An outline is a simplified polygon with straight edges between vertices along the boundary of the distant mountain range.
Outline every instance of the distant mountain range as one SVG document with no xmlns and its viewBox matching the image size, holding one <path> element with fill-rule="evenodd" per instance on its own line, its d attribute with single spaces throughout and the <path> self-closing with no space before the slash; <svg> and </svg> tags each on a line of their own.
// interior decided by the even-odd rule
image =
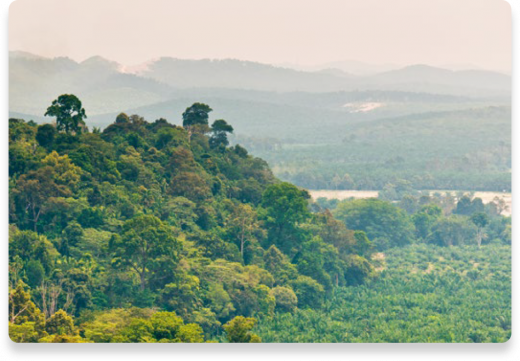
<svg viewBox="0 0 520 361">
<path fill-rule="evenodd" d="M 417 65 L 366 76 L 353 75 L 342 69 L 328 69 L 316 71 L 301 71 L 284 67 L 231 59 L 219 60 L 186 60 L 170 58 L 155 59 L 137 66 L 127 66 L 96 56 L 79 63 L 68 58 L 61 57 L 51 59 L 24 52 L 9 52 L 10 113 L 41 117 L 52 100 L 62 93 L 74 93 L 82 100 L 89 115 L 96 116 L 139 108 L 151 109 L 179 99 L 196 99 L 201 96 L 222 99 L 239 99 L 243 101 L 275 103 L 282 105 L 328 107 L 341 112 L 343 105 L 362 93 L 368 102 L 384 94 L 385 98 L 394 91 L 401 99 L 406 92 L 408 98 L 417 94 L 432 94 L 428 99 L 438 99 L 443 96 L 468 99 L 509 101 L 512 81 L 508 75 L 484 70 L 455 71 L 423 65 Z"/>
</svg>

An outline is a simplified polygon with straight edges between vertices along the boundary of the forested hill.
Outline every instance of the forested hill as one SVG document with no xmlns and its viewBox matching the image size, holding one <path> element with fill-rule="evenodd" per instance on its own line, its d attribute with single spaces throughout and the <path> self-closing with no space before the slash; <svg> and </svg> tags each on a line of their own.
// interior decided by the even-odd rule
<svg viewBox="0 0 520 361">
<path fill-rule="evenodd" d="M 231 342 L 260 342 L 260 338 L 251 331 L 257 319 L 302 308 L 319 309 L 336 287 L 361 284 L 374 276 L 374 268 L 369 261 L 372 247 L 364 231 L 351 231 L 327 211 L 310 213 L 308 192 L 290 184 L 277 181 L 264 161 L 252 156 L 240 145 L 229 147 L 227 137 L 234 129 L 224 120 L 209 121 L 210 106 L 195 103 L 182 114 L 183 126 L 174 126 L 162 118 L 151 123 L 136 115 L 121 114 L 103 131 L 86 128 L 84 110 L 76 97 L 64 94 L 47 109 L 47 115 L 56 117 L 56 124 L 39 125 L 19 119 L 9 119 L 9 215 L 10 219 L 9 258 L 10 275 L 9 310 L 10 337 L 16 342 L 197 342 L 226 339 Z"/>
</svg>

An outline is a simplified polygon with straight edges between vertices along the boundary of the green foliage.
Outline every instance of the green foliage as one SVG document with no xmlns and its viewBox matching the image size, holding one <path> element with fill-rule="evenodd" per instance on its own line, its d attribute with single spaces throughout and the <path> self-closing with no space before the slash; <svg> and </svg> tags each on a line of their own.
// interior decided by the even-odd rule
<svg viewBox="0 0 520 361">
<path fill-rule="evenodd" d="M 227 133 L 233 133 L 233 127 L 224 120 L 220 119 L 214 122 L 211 127 L 212 134 L 210 138 L 209 143 L 210 147 L 215 148 L 225 147 L 229 145 L 229 141 L 227 137 Z"/>
<path fill-rule="evenodd" d="M 455 214 L 466 215 L 471 215 L 475 213 L 480 213 L 484 212 L 484 205 L 481 198 L 476 198 L 473 199 L 465 194 L 457 203 L 457 207 L 454 211 Z"/>
<path fill-rule="evenodd" d="M 34 329 L 35 325 L 34 322 L 26 322 L 20 325 L 16 324 L 9 323 L 9 336 L 12 341 L 18 343 L 33 343 L 38 342 L 39 336 L 38 332 Z"/>
<path fill-rule="evenodd" d="M 212 110 L 208 105 L 201 103 L 194 103 L 192 106 L 188 107 L 182 115 L 183 121 L 183 127 L 198 125 L 208 125 L 209 114 Z"/>
<path fill-rule="evenodd" d="M 291 285 L 295 292 L 300 308 L 318 308 L 321 306 L 325 296 L 325 292 L 323 286 L 316 281 L 310 277 L 306 276 L 299 276 L 297 279 L 291 282 Z"/>
<path fill-rule="evenodd" d="M 141 290 L 144 291 L 147 286 L 162 286 L 154 284 L 153 280 L 156 278 L 160 279 L 166 277 L 168 272 L 173 272 L 178 259 L 179 243 L 174 237 L 171 230 L 156 217 L 151 215 L 138 215 L 130 220 L 126 221 L 122 229 L 121 237 L 115 236 L 110 241 L 109 247 L 114 254 L 113 265 L 117 267 L 121 266 L 137 273 L 139 277 Z M 161 278 L 161 275 L 167 274 Z"/>
<path fill-rule="evenodd" d="M 59 97 L 53 101 L 51 106 L 48 107 L 45 116 L 52 116 L 56 117 L 56 129 L 59 131 L 63 131 L 67 134 L 81 134 L 85 127 L 85 123 L 83 119 L 87 118 L 85 111 L 80 100 L 76 96 L 69 94 L 59 95 Z"/>
<path fill-rule="evenodd" d="M 254 343 L 261 342 L 261 339 L 255 334 L 250 332 L 256 323 L 258 321 L 254 318 L 248 317 L 238 316 L 223 326 L 227 334 L 227 338 L 229 342 L 234 343 Z"/>
<path fill-rule="evenodd" d="M 49 318 L 46 322 L 46 327 L 45 325 L 46 330 L 49 334 L 66 335 L 75 335 L 76 332 L 73 319 L 64 311 L 60 309 Z"/>
<path fill-rule="evenodd" d="M 313 120 L 304 120 L 301 114 L 280 115 L 278 125 L 273 115 L 270 124 L 258 121 L 263 126 L 242 125 L 242 136 L 235 139 L 250 150 L 268 161 L 278 178 L 308 189 L 386 190 L 391 198 L 397 196 L 399 182 L 408 182 L 413 189 L 425 190 L 438 189 L 458 189 L 480 191 L 511 191 L 511 110 L 509 106 L 494 106 L 481 102 L 471 105 L 458 101 L 450 105 L 451 109 L 442 109 L 439 103 L 432 104 L 430 109 L 423 103 L 406 102 L 399 105 L 391 101 L 383 100 L 381 109 L 364 113 L 358 112 L 351 114 L 340 112 L 324 115 L 329 109 L 316 110 Z M 333 109 L 338 109 L 346 103 L 345 99 L 354 94 L 363 98 L 362 102 L 374 102 L 374 92 L 357 92 L 348 94 L 328 94 L 338 97 Z M 292 117 L 299 120 L 293 125 L 286 120 Z M 399 106 L 398 115 L 391 114 Z M 416 93 L 409 96 L 420 96 Z"/>
<path fill-rule="evenodd" d="M 293 313 L 278 314 L 272 319 L 261 319 L 253 331 L 261 337 L 263 342 L 312 342 L 383 343 L 393 342 L 406 343 L 429 343 L 433 342 L 462 343 L 482 342 L 502 343 L 508 341 L 511 336 L 511 276 L 510 247 L 502 245 L 484 245 L 479 249 L 476 245 L 456 247 L 443 247 L 422 244 L 398 248 L 394 248 L 385 252 L 386 265 L 379 278 L 373 282 L 357 287 L 338 288 L 332 298 L 327 301 L 327 308 L 299 310 Z"/>
<path fill-rule="evenodd" d="M 476 228 L 473 223 L 466 218 L 459 216 L 451 216 L 451 217 L 440 219 L 433 227 L 430 235 L 427 240 L 429 242 L 441 246 L 448 246 L 470 244 L 475 238 L 476 232 Z"/>
<path fill-rule="evenodd" d="M 276 310 L 280 312 L 293 312 L 298 304 L 298 298 L 294 292 L 291 288 L 280 286 L 272 288 L 271 293 L 274 297 L 276 301 Z"/>
<path fill-rule="evenodd" d="M 292 252 L 292 248 L 297 247 L 298 238 L 297 237 L 298 232 L 297 225 L 307 220 L 310 215 L 308 208 L 307 200 L 309 196 L 307 192 L 298 188 L 290 183 L 283 183 L 273 184 L 266 189 L 262 196 L 262 206 L 265 210 L 265 221 L 268 232 L 268 239 L 270 244 L 274 244 L 286 252 Z"/>
<path fill-rule="evenodd" d="M 49 148 L 53 143 L 57 133 L 56 128 L 50 124 L 44 124 L 40 126 L 39 125 L 35 138 L 39 145 L 45 148 Z"/>
<path fill-rule="evenodd" d="M 390 203 L 376 199 L 358 199 L 360 200 L 347 201 L 341 202 L 333 213 L 339 219 L 345 222 L 346 226 L 351 229 L 360 230 L 365 232 L 379 250 L 383 250 L 390 247 L 399 246 L 403 246 L 412 242 L 414 228 L 412 223 L 407 214 L 401 209 L 394 206 Z"/>
<path fill-rule="evenodd" d="M 9 194 L 9 325 L 12 339 L 18 342 L 200 342 L 205 341 L 261 342 L 253 327 L 263 327 L 271 318 L 287 320 L 294 317 L 309 330 L 301 339 L 321 339 L 327 326 L 348 334 L 337 318 L 318 327 L 324 311 L 334 308 L 340 297 L 379 286 L 380 279 L 386 280 L 385 255 L 373 251 L 397 252 L 394 248 L 417 242 L 436 250 L 438 245 L 458 247 L 482 245 L 481 250 L 511 244 L 511 219 L 499 216 L 499 205 L 466 215 L 450 215 L 456 206 L 454 197 L 433 197 L 397 192 L 402 197 L 396 205 L 382 200 L 344 201 L 332 212 L 312 202 L 307 191 L 275 179 L 266 162 L 252 156 L 241 145 L 227 146 L 227 138 L 233 127 L 220 120 L 208 127 L 211 108 L 198 102 L 184 113 L 185 127 L 174 126 L 162 118 L 150 123 L 140 116 L 120 114 L 115 122 L 102 131 L 90 133 L 62 127 L 57 135 L 48 127 L 17 119 L 9 119 Z M 489 334 L 474 331 L 470 339 L 490 341 Z M 356 329 L 363 319 L 353 313 L 348 326 Z M 346 313 L 358 307 L 355 299 L 341 305 Z M 467 280 L 482 281 L 478 272 L 468 269 Z M 266 339 L 271 341 L 285 334 L 272 325 L 277 335 L 267 332 Z M 335 330 L 327 340 L 340 340 Z M 391 313 L 388 324 L 402 313 Z M 393 332 L 385 333 L 386 340 L 393 340 Z M 498 282 L 508 282 L 504 272 Z M 360 298 L 361 302 L 371 304 L 369 299 Z M 404 285 L 398 292 L 407 294 Z M 500 322 L 507 326 L 507 317 Z"/>
</svg>

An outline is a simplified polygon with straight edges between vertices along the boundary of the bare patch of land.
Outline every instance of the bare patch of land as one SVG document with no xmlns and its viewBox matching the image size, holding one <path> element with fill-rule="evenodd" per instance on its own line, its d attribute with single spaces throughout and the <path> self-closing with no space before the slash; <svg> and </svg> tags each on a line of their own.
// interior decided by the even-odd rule
<svg viewBox="0 0 520 361">
<path fill-rule="evenodd" d="M 354 190 L 309 190 L 311 197 L 315 200 L 322 197 L 329 199 L 334 199 L 343 200 L 352 198 L 356 199 L 373 198 L 377 198 L 379 191 Z"/>
</svg>

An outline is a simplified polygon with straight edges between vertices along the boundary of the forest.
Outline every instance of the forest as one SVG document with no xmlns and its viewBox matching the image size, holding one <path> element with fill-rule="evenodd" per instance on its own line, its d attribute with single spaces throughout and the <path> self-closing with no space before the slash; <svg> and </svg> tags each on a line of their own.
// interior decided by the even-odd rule
<svg viewBox="0 0 520 361">
<path fill-rule="evenodd" d="M 211 107 L 198 101 L 183 111 L 180 126 L 161 118 L 151 122 L 138 115 L 119 114 L 105 129 L 87 127 L 87 113 L 78 97 L 64 93 L 50 104 L 45 115 L 56 119 L 43 125 L 17 118 L 9 118 L 9 335 L 14 342 L 95 343 L 134 342 L 505 342 L 511 335 L 511 276 L 510 271 L 511 219 L 501 216 L 500 202 L 485 204 L 476 197 L 425 196 L 416 192 L 387 187 L 377 199 L 313 202 L 306 190 L 275 178 L 266 161 L 251 155 L 244 146 L 229 143 L 234 129 L 224 118 L 210 121 Z"/>
<path fill-rule="evenodd" d="M 314 130 L 318 135 L 311 138 L 310 131 L 300 130 L 292 141 L 277 146 L 273 139 L 244 138 L 242 143 L 254 150 L 271 164 L 278 177 L 308 189 L 339 189 L 382 190 L 385 186 L 403 181 L 409 182 L 416 190 L 438 190 L 511 191 L 511 136 L 510 132 L 511 108 L 507 106 L 478 107 L 451 111 L 429 111 L 392 117 L 382 115 L 377 119 L 360 119 L 345 124 L 329 125 Z"/>
</svg>

